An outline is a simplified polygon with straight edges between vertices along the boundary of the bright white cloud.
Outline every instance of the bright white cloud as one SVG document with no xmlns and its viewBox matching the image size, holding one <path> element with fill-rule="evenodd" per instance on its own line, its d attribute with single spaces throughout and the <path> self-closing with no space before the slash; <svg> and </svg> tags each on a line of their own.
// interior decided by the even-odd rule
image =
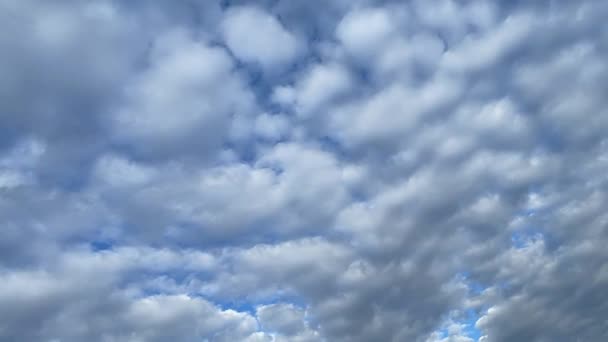
<svg viewBox="0 0 608 342">
<path fill-rule="evenodd" d="M 119 140 L 125 140 L 146 154 L 165 153 L 182 153 L 193 149 L 210 153 L 221 144 L 222 137 L 228 132 L 231 122 L 231 116 L 243 115 L 247 116 L 252 107 L 252 96 L 234 70 L 233 62 L 224 50 L 194 40 L 183 31 L 175 31 L 160 37 L 155 43 L 155 48 L 151 53 L 151 67 L 140 76 L 136 77 L 133 83 L 126 85 L 127 101 L 126 106 L 118 110 L 112 123 L 113 130 Z"/>
<path fill-rule="evenodd" d="M 262 9 L 255 7 L 237 7 L 228 9 L 221 24 L 222 33 L 226 43 L 236 57 L 246 62 L 259 64 L 265 69 L 270 71 L 274 68 L 281 68 L 295 59 L 301 51 L 302 45 L 294 35 L 287 30 L 276 17 Z"/>
</svg>

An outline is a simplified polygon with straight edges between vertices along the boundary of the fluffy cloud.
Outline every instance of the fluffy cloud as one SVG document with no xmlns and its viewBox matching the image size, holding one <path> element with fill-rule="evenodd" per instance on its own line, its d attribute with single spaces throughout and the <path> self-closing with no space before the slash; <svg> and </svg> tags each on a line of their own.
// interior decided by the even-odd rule
<svg viewBox="0 0 608 342">
<path fill-rule="evenodd" d="M 160 37 L 154 42 L 154 50 L 150 52 L 150 67 L 140 76 L 136 76 L 134 82 L 125 86 L 126 104 L 124 108 L 118 109 L 111 123 L 111 132 L 116 134 L 119 141 L 125 141 L 135 150 L 147 155 L 157 156 L 162 154 L 175 155 L 185 152 L 211 154 L 219 147 L 230 130 L 233 116 L 248 116 L 253 106 L 253 97 L 235 72 L 233 62 L 225 51 L 202 42 L 195 41 L 182 31 L 175 31 Z"/>
<path fill-rule="evenodd" d="M 4 54 L 0 69 L 0 319 L 0 341 L 294 341 L 533 342 L 600 341 L 608 338 L 607 306 L 608 180 L 608 111 L 605 97 L 608 5 L 599 0 L 571 2 L 398 1 L 225 1 L 146 3 L 97 0 L 84 3 L 0 0 L 0 48 Z"/>
<path fill-rule="evenodd" d="M 103 341 L 162 341 L 168 339 L 183 341 L 214 336 L 221 341 L 243 340 L 257 331 L 257 321 L 250 315 L 229 310 L 223 310 L 203 299 L 182 294 L 148 294 L 132 282 L 141 282 L 138 272 L 158 275 L 175 270 L 203 271 L 212 266 L 213 257 L 195 252 L 174 252 L 166 250 L 154 250 L 147 248 L 126 248 L 108 252 L 91 252 L 81 248 L 46 263 L 44 269 L 22 269 L 16 272 L 2 272 L 2 294 L 0 301 L 6 309 L 0 312 L 2 323 L 1 340 L 17 339 L 31 341 L 59 339 L 69 341 L 88 339 Z"/>
<path fill-rule="evenodd" d="M 228 9 L 221 25 L 222 32 L 225 42 L 236 57 L 243 61 L 251 63 L 257 63 L 265 69 L 281 68 L 294 60 L 302 47 L 297 38 L 285 29 L 276 17 L 259 8 L 253 7 L 236 7 Z"/>
</svg>

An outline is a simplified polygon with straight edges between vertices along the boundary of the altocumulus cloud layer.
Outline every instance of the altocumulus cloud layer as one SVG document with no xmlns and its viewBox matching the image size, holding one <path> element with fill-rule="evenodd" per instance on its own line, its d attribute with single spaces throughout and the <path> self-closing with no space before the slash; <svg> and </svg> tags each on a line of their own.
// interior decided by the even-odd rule
<svg viewBox="0 0 608 342">
<path fill-rule="evenodd" d="M 0 0 L 0 341 L 120 342 L 125 341 L 214 341 L 599 342 L 608 340 L 608 241 L 608 2 L 601 0 L 557 1 L 362 0 L 306 1 L 72 1 Z"/>
</svg>

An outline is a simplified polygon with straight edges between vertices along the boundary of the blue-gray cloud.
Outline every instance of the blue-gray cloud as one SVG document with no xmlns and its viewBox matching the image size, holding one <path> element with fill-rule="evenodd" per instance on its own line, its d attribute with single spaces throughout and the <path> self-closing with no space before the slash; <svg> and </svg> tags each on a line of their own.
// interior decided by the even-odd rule
<svg viewBox="0 0 608 342">
<path fill-rule="evenodd" d="M 533 342 L 600 341 L 607 340 L 608 234 L 608 103 L 604 94 L 608 84 L 608 5 L 599 0 L 569 2 L 479 1 L 187 1 L 0 1 L 0 218 L 0 341 L 296 341 Z"/>
</svg>

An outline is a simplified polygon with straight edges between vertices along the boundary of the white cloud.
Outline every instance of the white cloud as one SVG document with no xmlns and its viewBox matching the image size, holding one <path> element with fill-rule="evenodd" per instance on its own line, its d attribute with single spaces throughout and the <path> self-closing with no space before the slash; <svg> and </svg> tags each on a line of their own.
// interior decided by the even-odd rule
<svg viewBox="0 0 608 342">
<path fill-rule="evenodd" d="M 260 8 L 254 7 L 235 7 L 226 11 L 221 26 L 222 33 L 226 43 L 236 57 L 246 62 L 259 64 L 265 69 L 269 71 L 273 68 L 281 68 L 293 61 L 302 50 L 302 45 L 295 36 L 286 29 L 276 17 Z"/>
<path fill-rule="evenodd" d="M 223 50 L 192 39 L 184 31 L 173 31 L 157 39 L 154 50 L 151 54 L 151 66 L 126 87 L 127 104 L 117 111 L 112 122 L 112 130 L 120 140 L 125 140 L 146 154 L 159 153 L 180 153 L 194 149 L 211 154 L 222 142 L 229 129 L 232 115 L 243 115 L 247 116 L 253 105 L 253 97 L 235 72 L 233 64 L 228 54 Z"/>
<path fill-rule="evenodd" d="M 255 122 L 255 129 L 256 134 L 265 139 L 273 141 L 277 141 L 282 138 L 286 138 L 289 132 L 290 128 L 290 123 L 288 119 L 283 115 L 277 115 L 263 114 L 258 116 Z"/>
<path fill-rule="evenodd" d="M 309 69 L 300 81 L 296 85 L 296 107 L 299 113 L 305 117 L 312 115 L 324 115 L 324 113 L 316 113 L 321 110 L 331 101 L 342 95 L 346 94 L 351 88 L 354 81 L 350 75 L 349 71 L 339 64 L 331 65 L 316 65 Z"/>
<path fill-rule="evenodd" d="M 363 9 L 357 9 L 347 14 L 339 23 L 336 30 L 336 35 L 338 39 L 344 46 L 347 51 L 355 58 L 365 62 L 383 49 L 397 29 L 392 16 L 388 9 L 381 8 L 367 8 Z"/>
</svg>

